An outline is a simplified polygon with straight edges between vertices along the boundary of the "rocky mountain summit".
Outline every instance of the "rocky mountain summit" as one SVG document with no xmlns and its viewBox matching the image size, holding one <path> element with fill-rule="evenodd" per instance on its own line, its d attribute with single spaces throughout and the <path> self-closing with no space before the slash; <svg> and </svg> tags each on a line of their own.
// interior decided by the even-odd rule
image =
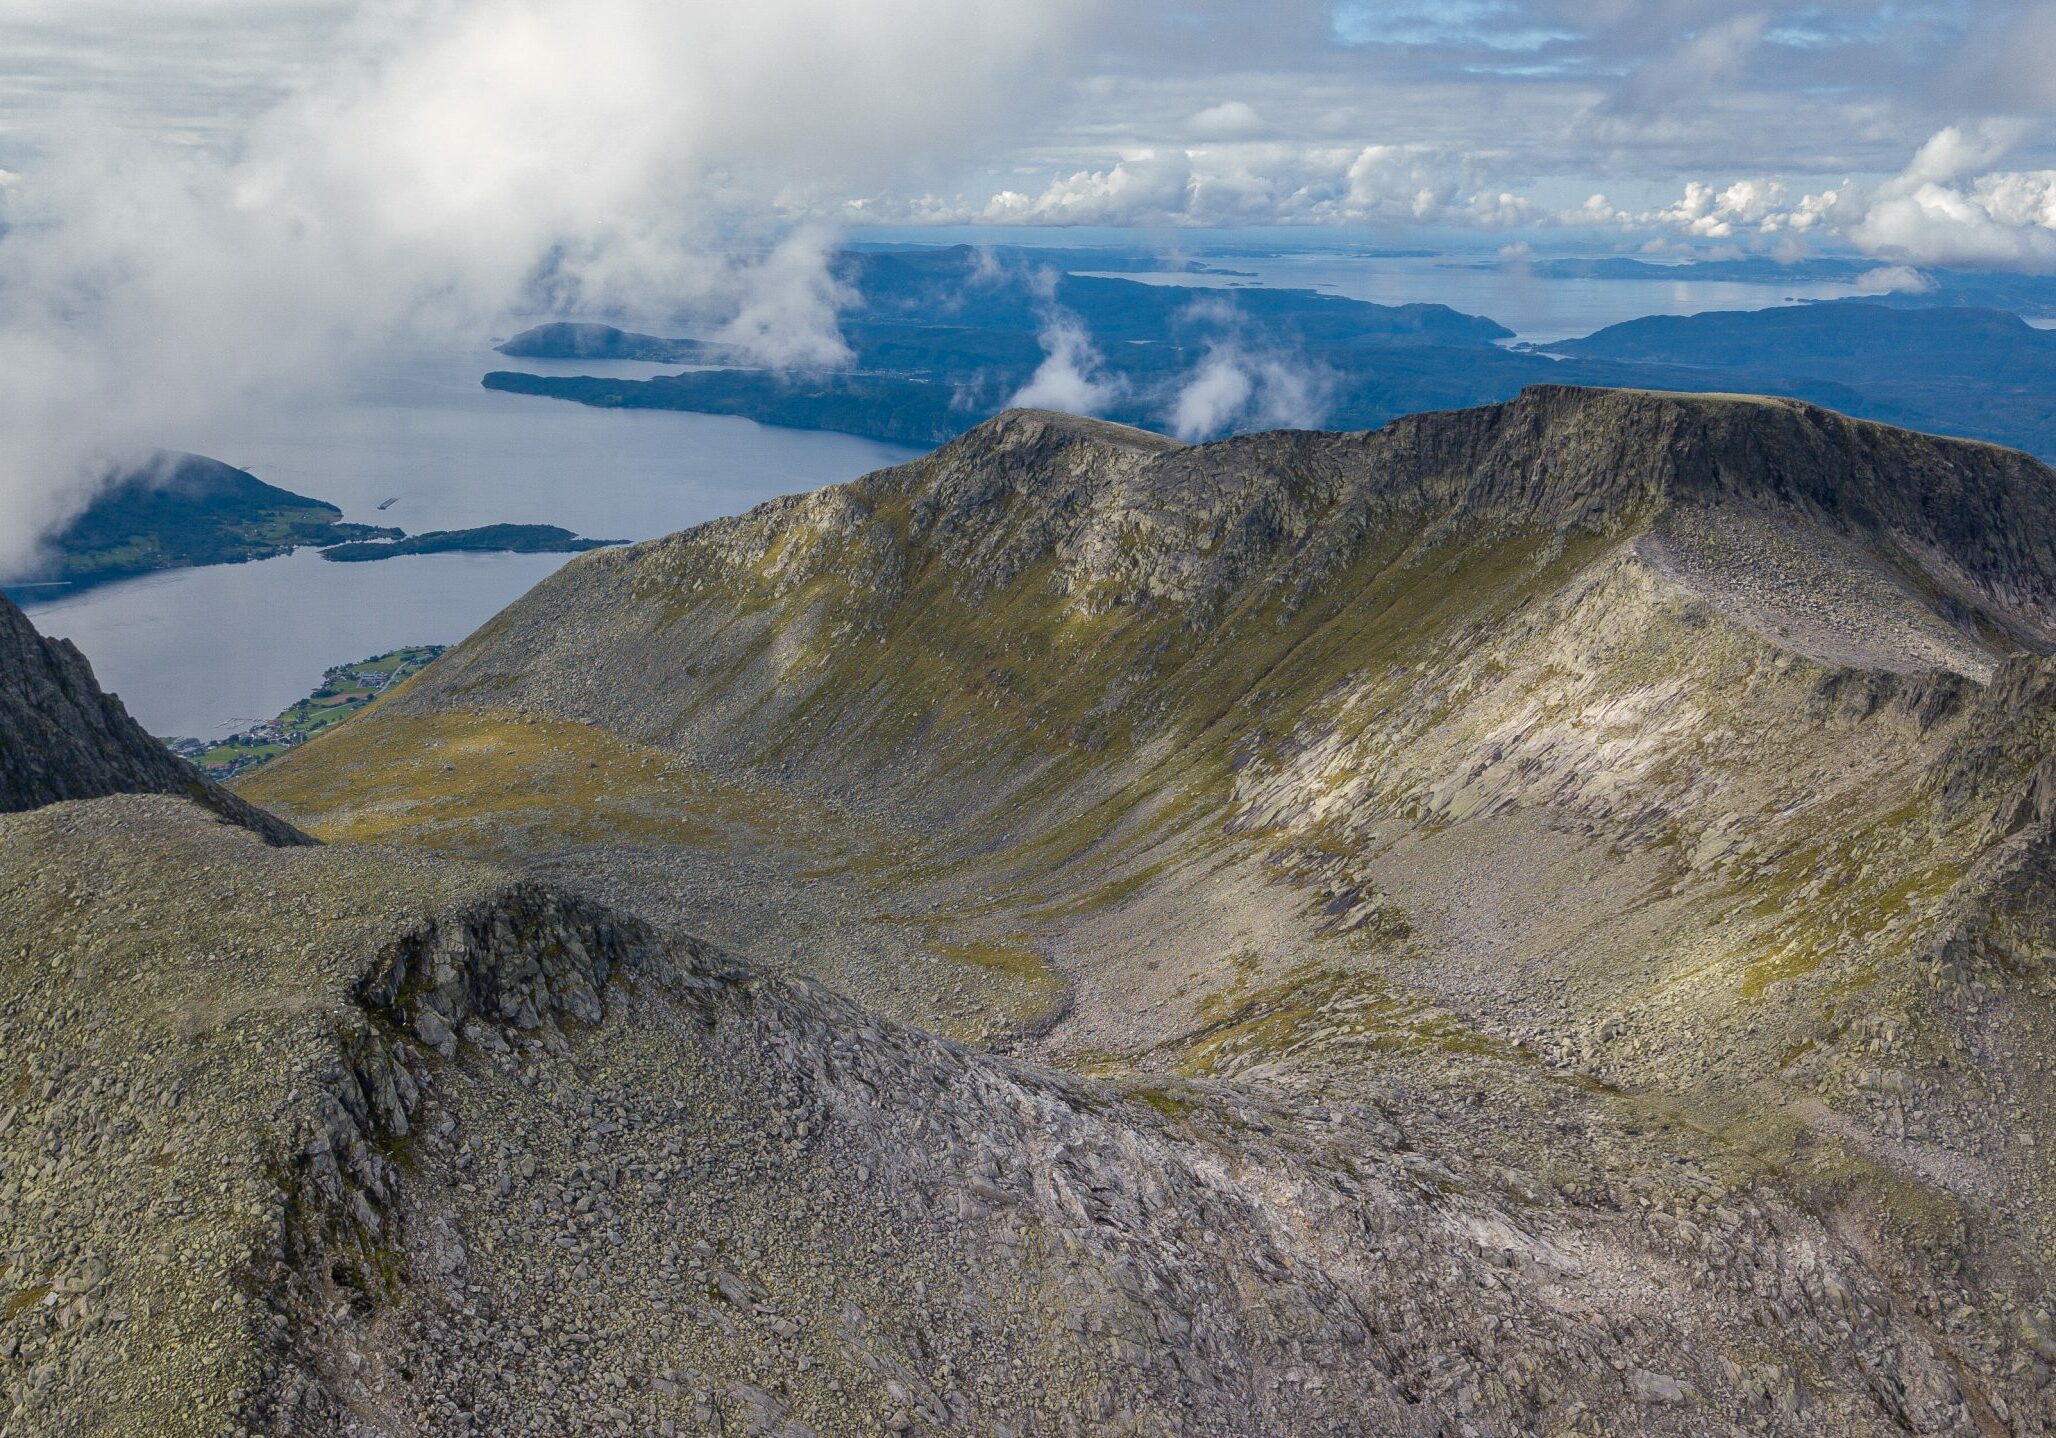
<svg viewBox="0 0 2056 1438">
<path fill-rule="evenodd" d="M 126 795 L 0 818 L 0 1258 L 0 1422 L 6 1432 L 802 1434 L 2029 1434 L 2056 1431 L 2056 1191 L 2051 1184 L 2056 852 L 2055 474 L 2012 452 L 1883 429 L 1785 401 L 1543 389 L 1486 410 L 1419 416 L 1365 435 L 1273 434 L 1196 447 L 1096 422 L 1017 411 L 914 463 L 647 544 L 584 555 L 382 702 L 239 786 L 327 844 L 274 850 L 175 797 Z"/>
</svg>

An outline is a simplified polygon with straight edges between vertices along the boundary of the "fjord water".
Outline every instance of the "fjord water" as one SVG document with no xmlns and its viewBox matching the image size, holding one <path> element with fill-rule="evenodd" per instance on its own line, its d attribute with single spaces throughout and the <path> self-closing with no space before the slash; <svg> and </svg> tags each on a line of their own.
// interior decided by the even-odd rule
<svg viewBox="0 0 2056 1438">
<path fill-rule="evenodd" d="M 738 419 L 671 412 L 614 412 L 484 391 L 478 380 L 492 368 L 641 375 L 680 368 L 601 361 L 513 361 L 481 347 L 476 351 L 395 353 L 330 402 L 165 436 L 165 446 L 220 457 L 280 486 L 337 504 L 351 521 L 397 525 L 411 532 L 505 522 L 558 524 L 592 537 L 634 540 L 662 535 L 781 494 L 811 489 L 898 462 L 913 451 L 841 435 L 774 429 Z M 568 555 L 435 555 L 338 565 L 306 550 L 277 560 L 176 571 L 42 600 L 21 596 L 39 630 L 77 642 L 100 678 L 153 734 L 207 737 L 274 715 L 316 686 L 327 667 L 407 644 L 456 642 L 567 560 Z"/>
</svg>

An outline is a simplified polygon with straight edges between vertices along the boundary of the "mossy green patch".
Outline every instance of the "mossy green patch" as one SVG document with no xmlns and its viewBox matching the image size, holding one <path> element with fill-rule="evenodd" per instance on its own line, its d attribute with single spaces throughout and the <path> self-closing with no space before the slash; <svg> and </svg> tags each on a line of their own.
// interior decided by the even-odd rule
<svg viewBox="0 0 2056 1438">
<path fill-rule="evenodd" d="M 1175 1069 L 1192 1077 L 1228 1074 L 1252 1064 L 1279 1061 L 1316 1050 L 1356 1047 L 1400 1053 L 1429 1052 L 1517 1060 L 1526 1058 L 1518 1048 L 1475 1031 L 1418 999 L 1398 994 L 1376 975 L 1307 964 L 1268 984 L 1252 989 L 1239 984 L 1203 999 L 1199 1007 L 1206 1026 L 1180 1040 Z"/>
<path fill-rule="evenodd" d="M 926 942 L 927 949 L 953 965 L 962 965 L 1004 989 L 1000 1005 L 1002 1015 L 1019 1025 L 1031 1025 L 1044 1019 L 1060 1001 L 1066 988 L 1061 975 L 1051 968 L 1038 949 L 1024 938 L 952 940 L 930 935 Z"/>
<path fill-rule="evenodd" d="M 687 772 L 663 751 L 630 743 L 593 726 L 494 711 L 446 712 L 426 715 L 377 711 L 306 746 L 289 761 L 265 768 L 240 782 L 238 791 L 281 814 L 291 813 L 316 836 L 332 842 L 374 842 L 398 838 L 455 851 L 490 853 L 511 850 L 542 841 L 579 843 L 611 839 L 652 840 L 688 846 L 711 842 L 719 824 L 762 825 L 793 804 L 718 784 Z"/>
<path fill-rule="evenodd" d="M 52 1290 L 46 1284 L 32 1286 L 18 1290 L 0 1302 L 0 1321 L 12 1320 L 44 1300 Z"/>
</svg>

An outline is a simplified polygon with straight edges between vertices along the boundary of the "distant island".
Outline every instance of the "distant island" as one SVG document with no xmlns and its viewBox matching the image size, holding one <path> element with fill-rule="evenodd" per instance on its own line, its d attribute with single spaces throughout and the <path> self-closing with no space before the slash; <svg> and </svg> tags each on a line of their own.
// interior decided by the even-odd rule
<svg viewBox="0 0 2056 1438">
<path fill-rule="evenodd" d="M 648 361 L 658 363 L 722 363 L 734 356 L 731 348 L 692 339 L 669 339 L 626 331 L 607 324 L 561 322 L 542 325 L 525 331 L 496 347 L 498 352 L 511 357 Z"/>
<path fill-rule="evenodd" d="M 322 549 L 322 558 L 340 562 L 365 562 L 404 556 L 446 553 L 530 553 L 575 552 L 628 543 L 624 540 L 601 540 L 580 537 L 571 531 L 555 526 L 531 524 L 498 524 L 459 530 L 433 531 L 402 538 L 397 530 L 389 541 L 345 543 Z"/>
<path fill-rule="evenodd" d="M 338 507 L 264 483 L 248 472 L 198 454 L 164 453 L 138 467 L 111 477 L 89 506 L 47 541 L 45 562 L 25 573 L 9 577 L 8 584 L 24 589 L 61 585 L 75 589 L 162 570 L 272 558 L 300 547 L 398 537 L 403 531 L 344 522 Z"/>
<path fill-rule="evenodd" d="M 500 524 L 408 536 L 402 528 L 344 522 L 337 506 L 268 484 L 245 471 L 204 456 L 168 452 L 109 480 L 89 506 L 45 543 L 42 561 L 26 571 L 0 580 L 0 591 L 27 600 L 166 570 L 270 559 L 310 546 L 338 562 L 359 562 L 413 555 L 460 552 L 570 553 L 628 541 L 586 539 L 569 530 L 541 524 Z"/>
<path fill-rule="evenodd" d="M 481 382 L 489 390 L 570 400 L 600 408 L 677 410 L 740 417 L 779 427 L 831 431 L 889 443 L 932 445 L 943 443 L 966 430 L 982 416 L 965 410 L 951 386 L 929 380 L 882 375 L 823 375 L 797 385 L 776 373 L 757 370 L 706 370 L 636 380 L 580 376 L 546 376 L 514 371 L 490 371 Z"/>
</svg>

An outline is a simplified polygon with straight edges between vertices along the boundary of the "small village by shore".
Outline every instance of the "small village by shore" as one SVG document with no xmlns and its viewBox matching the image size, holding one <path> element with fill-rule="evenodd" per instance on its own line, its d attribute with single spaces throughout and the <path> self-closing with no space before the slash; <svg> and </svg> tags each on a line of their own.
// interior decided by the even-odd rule
<svg viewBox="0 0 2056 1438">
<path fill-rule="evenodd" d="M 163 741 L 173 753 L 190 761 L 218 781 L 232 779 L 321 734 L 365 708 L 415 674 L 444 651 L 445 646 L 408 646 L 327 670 L 320 688 L 276 717 L 220 739 L 174 738 Z"/>
</svg>

